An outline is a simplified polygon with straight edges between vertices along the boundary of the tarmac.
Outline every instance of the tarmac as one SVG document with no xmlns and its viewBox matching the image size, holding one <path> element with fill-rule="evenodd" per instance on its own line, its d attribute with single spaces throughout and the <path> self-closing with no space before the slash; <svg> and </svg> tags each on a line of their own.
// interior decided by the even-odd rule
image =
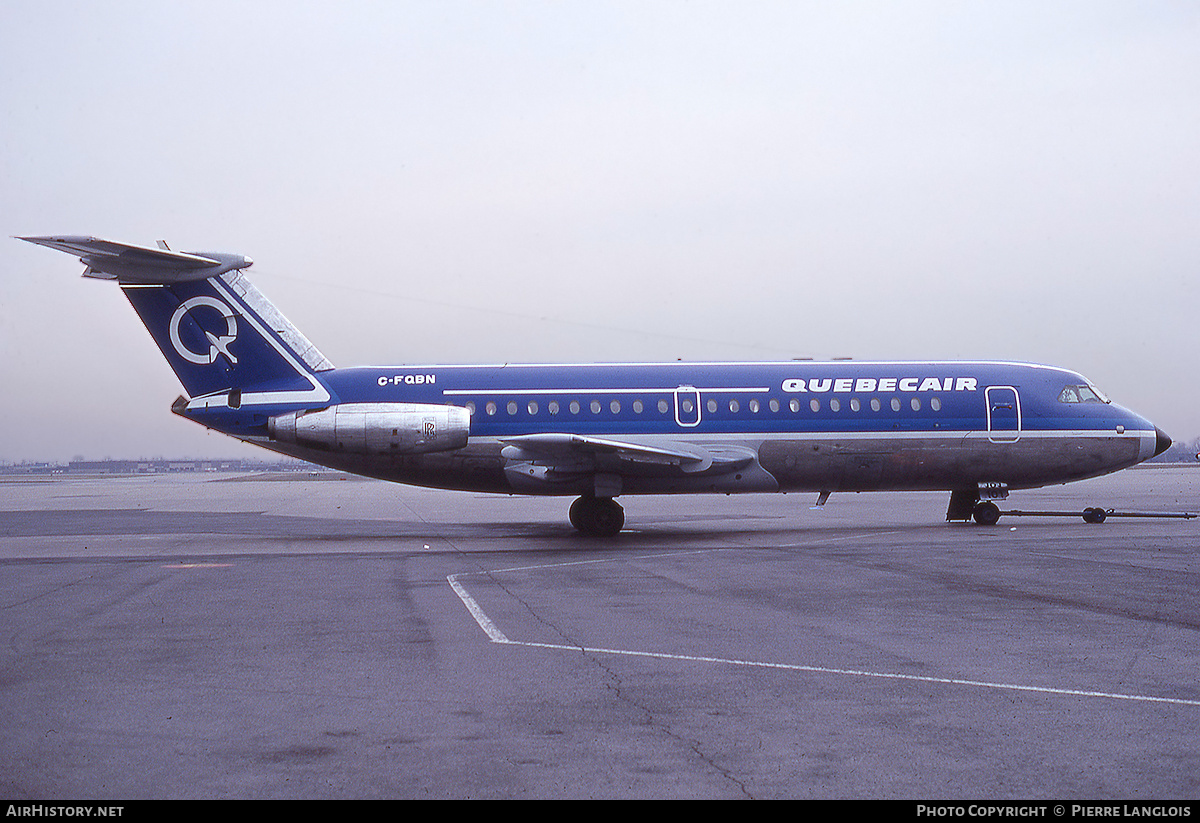
<svg viewBox="0 0 1200 823">
<path fill-rule="evenodd" d="M 166 476 L 1 478 L 0 488 L 0 798 L 19 799 L 264 798 L 639 798 L 1180 799 L 1200 796 L 1200 521 L 1148 518 L 1003 517 L 993 528 L 945 521 L 946 493 L 836 494 L 819 510 L 812 495 L 622 497 L 627 528 L 613 540 L 580 536 L 565 521 L 569 499 L 478 495 L 411 488 L 331 474 L 265 475 L 184 474 Z M 1200 468 L 1136 468 L 1105 479 L 1013 494 L 1002 508 L 1043 511 L 1200 509 Z"/>
</svg>

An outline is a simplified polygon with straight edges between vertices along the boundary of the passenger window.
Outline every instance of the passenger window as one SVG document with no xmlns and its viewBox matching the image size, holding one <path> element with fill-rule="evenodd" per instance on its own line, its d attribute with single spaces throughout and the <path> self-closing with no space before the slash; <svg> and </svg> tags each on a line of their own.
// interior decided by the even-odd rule
<svg viewBox="0 0 1200 823">
<path fill-rule="evenodd" d="M 593 414 L 599 414 L 601 410 L 601 403 L 597 400 L 593 400 L 590 404 L 590 409 Z"/>
<path fill-rule="evenodd" d="M 718 410 L 718 405 L 717 401 L 713 399 L 709 399 L 706 404 L 707 409 L 709 413 L 714 413 Z"/>
<path fill-rule="evenodd" d="M 797 413 L 801 410 L 800 402 L 797 398 L 792 398 L 789 402 L 789 408 L 792 413 Z"/>
<path fill-rule="evenodd" d="M 729 409 L 731 413 L 736 413 L 740 410 L 740 406 L 737 400 L 734 399 L 729 401 Z"/>
<path fill-rule="evenodd" d="M 771 412 L 775 413 L 780 410 L 780 404 L 778 399 L 772 398 L 769 402 L 769 407 Z"/>
<path fill-rule="evenodd" d="M 858 398 L 852 398 L 850 401 L 850 407 L 852 411 L 857 412 L 861 410 L 861 403 Z"/>
<path fill-rule="evenodd" d="M 657 405 L 658 409 L 661 414 L 666 414 L 669 409 L 669 405 L 666 400 L 659 400 Z"/>
<path fill-rule="evenodd" d="M 529 415 L 536 415 L 538 411 L 538 405 L 536 401 L 529 401 L 527 408 Z"/>
<path fill-rule="evenodd" d="M 569 405 L 569 409 L 570 413 L 574 415 L 579 413 L 581 409 L 580 403 L 576 400 L 572 400 Z"/>
<path fill-rule="evenodd" d="M 901 407 L 901 401 L 897 398 L 892 398 L 890 402 L 891 408 L 894 411 L 899 411 Z"/>
<path fill-rule="evenodd" d="M 633 402 L 632 407 L 635 413 L 640 414 L 644 411 L 644 403 L 639 399 L 638 399 Z"/>
<path fill-rule="evenodd" d="M 836 397 L 830 400 L 829 406 L 831 411 L 836 412 L 840 411 L 840 402 Z"/>
<path fill-rule="evenodd" d="M 497 406 L 495 402 L 490 401 L 486 404 L 485 409 L 486 413 L 490 416 L 495 414 L 497 410 Z"/>
<path fill-rule="evenodd" d="M 936 412 L 941 410 L 941 403 L 940 398 L 936 397 L 930 398 L 930 406 L 932 410 Z"/>
<path fill-rule="evenodd" d="M 810 402 L 810 409 L 814 412 L 820 412 L 820 401 L 814 398 Z"/>
<path fill-rule="evenodd" d="M 877 412 L 881 411 L 881 404 L 879 398 L 872 398 L 870 402 L 871 407 L 872 411 Z"/>
<path fill-rule="evenodd" d="M 556 401 L 551 401 L 548 405 L 548 410 L 552 415 L 556 415 L 559 413 L 560 409 L 559 403 Z"/>
<path fill-rule="evenodd" d="M 509 401 L 506 408 L 509 415 L 515 415 L 517 411 L 517 403 L 514 401 Z"/>
<path fill-rule="evenodd" d="M 620 404 L 618 400 L 613 400 L 610 404 L 610 409 L 613 414 L 617 414 L 620 412 L 621 408 Z"/>
<path fill-rule="evenodd" d="M 919 398 L 913 397 L 910 402 L 912 410 L 917 411 L 921 410 L 921 402 Z"/>
<path fill-rule="evenodd" d="M 754 413 L 758 413 L 760 410 L 760 402 L 756 399 L 751 399 L 749 403 L 749 408 L 750 412 Z"/>
</svg>

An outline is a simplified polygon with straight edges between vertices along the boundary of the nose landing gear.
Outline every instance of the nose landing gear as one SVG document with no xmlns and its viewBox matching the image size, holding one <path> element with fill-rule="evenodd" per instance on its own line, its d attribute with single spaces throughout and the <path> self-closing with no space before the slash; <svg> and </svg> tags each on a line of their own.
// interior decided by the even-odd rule
<svg viewBox="0 0 1200 823">
<path fill-rule="evenodd" d="M 977 525 L 988 526 L 996 525 L 1002 514 L 995 500 L 1007 498 L 1007 486 L 999 483 L 980 483 L 978 489 L 961 489 L 952 491 L 946 516 L 947 521 L 964 521 L 973 520 Z"/>
<path fill-rule="evenodd" d="M 997 505 L 993 502 L 989 500 L 977 502 L 972 511 L 972 517 L 977 524 L 987 526 L 995 525 L 999 520 L 1001 513 Z"/>
<path fill-rule="evenodd" d="M 991 499 L 982 499 L 978 490 L 956 490 L 952 491 L 946 517 L 947 521 L 962 521 L 973 520 L 980 525 L 990 526 L 996 524 L 1001 516 L 1001 512 L 997 504 Z"/>
</svg>

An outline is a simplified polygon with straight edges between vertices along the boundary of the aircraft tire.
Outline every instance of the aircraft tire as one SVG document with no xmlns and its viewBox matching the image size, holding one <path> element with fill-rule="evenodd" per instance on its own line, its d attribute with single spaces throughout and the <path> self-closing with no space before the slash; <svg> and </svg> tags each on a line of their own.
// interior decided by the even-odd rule
<svg viewBox="0 0 1200 823">
<path fill-rule="evenodd" d="M 1084 509 L 1082 516 L 1085 522 L 1098 524 L 1104 522 L 1107 516 L 1107 512 L 1101 507 L 1090 507 Z"/>
<path fill-rule="evenodd" d="M 571 505 L 568 512 L 568 519 L 572 526 L 581 532 L 585 531 L 585 510 L 588 506 L 588 502 L 589 498 L 582 497 L 575 500 Z"/>
<path fill-rule="evenodd" d="M 572 525 L 582 533 L 592 536 L 608 537 L 617 535 L 624 526 L 624 512 L 622 507 L 611 498 L 580 497 L 571 505 L 568 516 Z"/>
<path fill-rule="evenodd" d="M 990 501 L 981 501 L 973 509 L 972 516 L 975 522 L 980 525 L 989 526 L 995 525 L 998 521 L 1000 517 L 1000 511 L 996 504 Z"/>
</svg>

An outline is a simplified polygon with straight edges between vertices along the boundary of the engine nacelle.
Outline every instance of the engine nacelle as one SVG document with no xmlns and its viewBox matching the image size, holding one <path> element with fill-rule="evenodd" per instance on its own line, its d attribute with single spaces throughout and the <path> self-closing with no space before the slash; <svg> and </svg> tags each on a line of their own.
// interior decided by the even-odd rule
<svg viewBox="0 0 1200 823">
<path fill-rule="evenodd" d="M 333 452 L 370 455 L 415 454 L 453 450 L 466 446 L 470 428 L 470 413 L 466 408 L 444 405 L 399 403 L 346 403 L 312 411 L 300 411 L 276 416 L 269 420 L 268 428 L 271 439 Z"/>
</svg>

